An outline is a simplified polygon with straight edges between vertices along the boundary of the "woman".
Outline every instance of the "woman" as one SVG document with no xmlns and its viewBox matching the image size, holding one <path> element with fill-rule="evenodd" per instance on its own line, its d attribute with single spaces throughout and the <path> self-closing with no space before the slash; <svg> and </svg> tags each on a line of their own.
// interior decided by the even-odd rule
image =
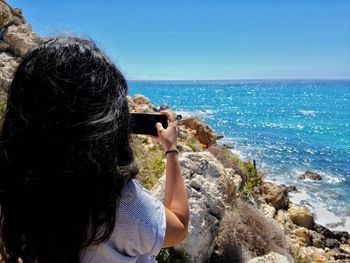
<svg viewBox="0 0 350 263">
<path fill-rule="evenodd" d="M 0 137 L 0 153 L 1 255 L 5 262 L 50 262 L 155 262 L 154 257 L 161 248 L 177 244 L 185 238 L 188 224 L 188 203 L 176 151 L 176 125 L 173 116 L 165 111 L 170 123 L 165 130 L 159 122 L 156 126 L 159 140 L 167 153 L 166 186 L 163 204 L 154 198 L 134 180 L 137 172 L 129 139 L 129 112 L 127 102 L 127 83 L 122 75 L 111 61 L 90 41 L 72 37 L 60 37 L 46 41 L 27 55 L 17 69 L 9 91 L 6 111 Z"/>
</svg>

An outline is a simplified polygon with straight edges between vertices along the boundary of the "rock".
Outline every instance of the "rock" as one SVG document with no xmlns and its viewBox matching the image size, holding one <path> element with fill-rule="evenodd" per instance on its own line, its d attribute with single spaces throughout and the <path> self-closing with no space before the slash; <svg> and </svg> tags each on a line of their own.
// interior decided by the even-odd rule
<svg viewBox="0 0 350 263">
<path fill-rule="evenodd" d="M 242 183 L 242 178 L 240 175 L 236 174 L 234 169 L 230 168 L 225 168 L 225 173 L 221 176 L 220 181 L 220 188 L 224 198 L 227 204 L 233 204 L 237 198 L 240 192 L 238 191 L 241 189 Z"/>
<path fill-rule="evenodd" d="M 276 212 L 276 211 L 275 207 L 272 206 L 265 203 L 262 203 L 259 208 L 266 217 L 268 217 L 273 218 Z"/>
<path fill-rule="evenodd" d="M 260 190 L 262 198 L 269 204 L 273 206 L 276 210 L 281 209 L 282 209 L 288 206 L 289 201 L 287 189 L 285 186 L 278 185 L 268 182 L 264 182 L 261 186 Z"/>
<path fill-rule="evenodd" d="M 6 92 L 5 92 L 0 89 L 0 102 L 5 102 L 7 97 L 7 96 Z"/>
<path fill-rule="evenodd" d="M 38 36 L 34 33 L 33 34 L 32 29 L 30 25 L 26 24 L 22 24 L 20 25 L 13 25 L 9 26 L 4 34 L 3 38 L 5 42 L 6 42 L 10 45 L 10 49 L 13 50 L 13 51 L 15 55 L 23 57 L 26 53 L 35 47 L 43 41 L 43 39 Z"/>
<path fill-rule="evenodd" d="M 314 219 L 313 215 L 309 210 L 302 206 L 294 204 L 289 204 L 289 208 L 287 214 L 288 216 L 294 224 L 304 227 L 308 229 L 312 229 L 314 225 Z"/>
<path fill-rule="evenodd" d="M 255 258 L 252 259 L 247 262 L 249 263 L 287 263 L 294 262 L 290 260 L 285 256 L 274 252 L 270 252 L 270 253 L 264 256 L 259 257 Z"/>
<path fill-rule="evenodd" d="M 188 138 L 191 136 L 185 126 L 181 125 L 178 125 L 178 138 L 186 140 L 186 139 L 190 139 Z"/>
<path fill-rule="evenodd" d="M 7 26 L 12 20 L 13 18 L 11 11 L 11 10 L 8 5 L 0 1 L 0 28 L 3 27 Z"/>
<path fill-rule="evenodd" d="M 138 105 L 145 104 L 149 104 L 150 102 L 150 100 L 143 95 L 139 94 L 135 94 L 134 97 L 133 102 L 134 100 L 134 103 Z"/>
<path fill-rule="evenodd" d="M 331 257 L 322 249 L 309 246 L 305 247 L 299 247 L 297 251 L 295 251 L 295 256 L 298 260 L 295 262 L 300 262 L 327 263 L 335 263 L 335 261 L 331 259 Z"/>
<path fill-rule="evenodd" d="M 160 108 L 159 106 L 159 111 L 170 109 L 170 108 L 167 104 L 163 103 L 164 104 L 161 104 Z"/>
<path fill-rule="evenodd" d="M 350 262 L 350 254 L 345 251 L 338 248 L 339 247 L 334 247 L 336 248 L 330 249 L 327 253 L 327 255 L 336 260 L 338 260 L 334 262 Z"/>
<path fill-rule="evenodd" d="M 307 171 L 302 175 L 297 178 L 302 180 L 306 179 L 315 180 L 322 180 L 322 176 L 321 175 L 314 172 L 308 171 Z"/>
<path fill-rule="evenodd" d="M 190 262 L 204 262 L 209 259 L 214 249 L 214 240 L 217 234 L 219 221 L 223 216 L 224 212 L 223 194 L 219 183 L 221 176 L 225 174 L 225 168 L 210 154 L 206 152 L 191 153 L 183 153 L 180 159 L 181 168 L 189 198 L 190 214 L 190 219 L 187 238 L 177 247 L 184 250 L 190 256 Z M 152 193 L 159 198 L 162 198 L 164 193 L 165 178 L 163 176 L 152 190 Z"/>
<path fill-rule="evenodd" d="M 180 121 L 180 124 L 184 125 L 189 129 L 196 131 L 195 136 L 199 142 L 207 147 L 211 145 L 216 142 L 216 141 L 219 137 L 209 126 L 202 121 L 200 120 L 196 117 L 191 117 Z"/>
<path fill-rule="evenodd" d="M 283 226 L 288 222 L 289 218 L 288 218 L 286 210 L 282 209 L 279 209 L 275 215 L 274 219 L 280 224 Z"/>
<path fill-rule="evenodd" d="M 0 53 L 0 90 L 7 91 L 8 88 L 12 80 L 13 75 L 19 63 L 17 61 L 16 57 L 15 57 L 8 53 L 2 52 L 4 53 Z"/>
<path fill-rule="evenodd" d="M 326 240 L 325 236 L 315 231 L 311 231 L 310 229 L 310 232 L 312 240 L 312 246 L 319 248 L 325 248 L 326 246 Z"/>
<path fill-rule="evenodd" d="M 296 186 L 290 185 L 292 186 L 286 186 L 288 194 L 290 192 L 297 192 L 298 190 Z"/>
<path fill-rule="evenodd" d="M 331 231 L 327 228 L 321 225 L 317 224 L 314 225 L 314 230 L 319 233 L 321 234 L 326 238 L 334 238 L 334 235 L 332 231 Z"/>
<path fill-rule="evenodd" d="M 127 95 L 127 100 L 130 113 L 131 112 L 135 112 L 135 107 L 136 105 L 133 100 L 131 96 Z"/>
<path fill-rule="evenodd" d="M 302 247 L 309 246 L 312 244 L 312 238 L 309 230 L 303 227 L 301 227 L 290 231 L 290 237 L 294 245 L 297 245 Z"/>
<path fill-rule="evenodd" d="M 149 104 L 135 104 L 135 109 L 134 107 L 135 112 L 142 113 L 150 113 L 155 112 L 151 109 Z"/>
<path fill-rule="evenodd" d="M 348 240 L 349 242 L 350 237 L 349 233 L 345 231 L 333 231 L 332 234 L 333 232 L 333 237 L 339 241 L 343 243 L 347 243 Z"/>
<path fill-rule="evenodd" d="M 327 238 L 326 241 L 326 246 L 330 248 L 332 248 L 339 247 L 340 245 L 339 241 L 338 241 L 335 239 Z"/>
</svg>

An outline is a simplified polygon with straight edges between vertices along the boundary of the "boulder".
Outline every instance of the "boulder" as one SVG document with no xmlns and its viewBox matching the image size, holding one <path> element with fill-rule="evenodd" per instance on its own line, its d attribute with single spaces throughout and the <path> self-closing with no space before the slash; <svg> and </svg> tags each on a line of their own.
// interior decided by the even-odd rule
<svg viewBox="0 0 350 263">
<path fill-rule="evenodd" d="M 11 11 L 11 10 L 8 5 L 0 1 L 0 28 L 3 27 L 7 26 L 12 20 L 13 18 Z"/>
<path fill-rule="evenodd" d="M 277 222 L 283 226 L 289 221 L 290 221 L 287 215 L 287 214 L 286 210 L 282 209 L 281 209 L 277 210 L 277 211 L 274 217 L 274 218 Z"/>
<path fill-rule="evenodd" d="M 13 75 L 19 63 L 17 58 L 10 54 L 5 52 L 1 53 L 0 54 L 0 90 L 6 91 L 8 88 L 12 80 Z"/>
<path fill-rule="evenodd" d="M 196 131 L 194 135 L 199 142 L 207 147 L 208 147 L 214 143 L 215 143 L 217 139 L 222 138 L 216 134 L 209 126 L 202 121 L 196 117 L 191 117 L 180 121 L 180 124 L 184 125 L 189 129 L 195 131 Z"/>
<path fill-rule="evenodd" d="M 312 229 L 314 225 L 314 218 L 312 213 L 306 208 L 302 206 L 294 204 L 289 204 L 289 208 L 287 214 L 290 220 L 296 225 L 304 227 L 308 229 Z"/>
<path fill-rule="evenodd" d="M 225 169 L 211 154 L 206 152 L 190 153 L 185 152 L 180 158 L 181 169 L 189 198 L 190 218 L 187 238 L 179 245 L 176 248 L 184 250 L 189 256 L 190 262 L 206 262 L 210 257 L 214 249 L 214 240 L 217 235 L 219 221 L 223 216 L 225 208 L 222 195 L 223 193 L 220 184 L 220 177 L 225 174 Z M 152 190 L 152 193 L 159 198 L 163 198 L 165 182 L 165 178 L 163 176 Z"/>
<path fill-rule="evenodd" d="M 350 243 L 346 241 L 350 241 L 350 237 L 349 232 L 341 231 L 333 231 L 333 234 L 334 238 L 343 243 L 349 243 L 350 245 Z"/>
<path fill-rule="evenodd" d="M 160 105 L 162 106 L 159 107 L 159 111 L 171 109 L 170 108 L 166 103 L 164 103 Z"/>
<path fill-rule="evenodd" d="M 133 100 L 131 96 L 127 95 L 127 100 L 130 113 L 131 112 L 135 112 L 135 107 L 136 105 Z"/>
<path fill-rule="evenodd" d="M 269 254 L 259 257 L 254 258 L 248 261 L 248 263 L 287 263 L 294 262 L 290 259 L 289 259 L 285 256 L 274 252 L 270 252 Z"/>
<path fill-rule="evenodd" d="M 267 217 L 273 218 L 276 213 L 276 208 L 268 204 L 264 203 L 262 203 L 259 208 L 262 213 Z"/>
<path fill-rule="evenodd" d="M 294 246 L 298 246 L 302 247 L 309 246 L 312 244 L 312 239 L 311 234 L 309 230 L 303 227 L 300 227 L 290 231 L 289 236 L 291 242 Z"/>
<path fill-rule="evenodd" d="M 332 248 L 339 247 L 340 245 L 339 241 L 338 241 L 335 239 L 327 238 L 325 242 L 326 247 Z"/>
<path fill-rule="evenodd" d="M 143 104 L 149 104 L 150 102 L 150 100 L 148 98 L 141 94 L 135 94 L 133 99 L 134 103 L 138 105 Z"/>
<path fill-rule="evenodd" d="M 307 171 L 302 175 L 297 178 L 302 180 L 306 179 L 313 180 L 322 180 L 322 176 L 319 174 L 314 172 L 308 171 Z"/>
<path fill-rule="evenodd" d="M 315 231 L 311 231 L 310 229 L 310 232 L 312 240 L 312 246 L 319 248 L 325 248 L 326 246 L 326 240 L 325 236 Z"/>
<path fill-rule="evenodd" d="M 282 209 L 288 206 L 289 201 L 287 188 L 284 186 L 279 185 L 268 182 L 264 182 L 261 186 L 260 189 L 261 195 L 264 200 L 269 204 L 273 206 L 276 210 Z"/>
<path fill-rule="evenodd" d="M 150 113 L 154 112 L 150 106 L 149 104 L 135 104 L 134 111 L 140 113 Z"/>
<path fill-rule="evenodd" d="M 10 45 L 10 49 L 13 50 L 13 51 L 15 55 L 23 57 L 26 53 L 39 44 L 43 41 L 43 39 L 39 37 L 39 36 L 32 32 L 32 27 L 28 24 L 23 24 L 19 25 L 13 25 L 9 26 L 4 34 L 3 38 L 5 42 L 6 42 Z"/>
<path fill-rule="evenodd" d="M 317 224 L 314 225 L 314 230 L 319 233 L 321 234 L 326 238 L 334 238 L 334 235 L 332 231 L 331 231 L 327 228 L 321 225 Z"/>
</svg>

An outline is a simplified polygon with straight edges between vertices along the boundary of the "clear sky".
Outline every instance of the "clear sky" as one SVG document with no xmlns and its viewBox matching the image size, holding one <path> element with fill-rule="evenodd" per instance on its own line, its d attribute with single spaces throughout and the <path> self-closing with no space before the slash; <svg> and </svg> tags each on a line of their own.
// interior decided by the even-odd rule
<svg viewBox="0 0 350 263">
<path fill-rule="evenodd" d="M 89 37 L 95 40 L 117 63 L 128 79 L 213 79 L 292 78 L 350 78 L 350 0 L 173 0 L 108 0 L 93 1 L 85 0 L 35 0 L 31 1 L 17 0 L 7 0 L 15 7 L 21 7 L 27 20 L 32 24 L 34 31 L 44 36 L 56 35 L 68 32 Z"/>
</svg>

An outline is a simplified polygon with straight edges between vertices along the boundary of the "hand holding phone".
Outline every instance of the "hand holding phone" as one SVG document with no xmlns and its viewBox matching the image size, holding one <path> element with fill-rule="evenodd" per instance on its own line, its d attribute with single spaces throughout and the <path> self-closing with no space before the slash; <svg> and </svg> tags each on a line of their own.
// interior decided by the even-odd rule
<svg viewBox="0 0 350 263">
<path fill-rule="evenodd" d="M 158 139 L 160 143 L 161 143 L 163 147 L 165 152 L 176 150 L 177 150 L 177 130 L 175 118 L 173 114 L 168 111 L 164 111 L 160 113 L 166 116 L 168 121 L 168 125 L 166 129 L 162 124 L 158 122 L 156 126 L 158 133 Z"/>
<path fill-rule="evenodd" d="M 158 113 L 130 113 L 130 123 L 131 133 L 138 134 L 150 135 L 154 136 L 158 136 L 158 133 L 156 127 L 156 123 L 161 123 L 165 130 L 168 126 L 168 119 L 166 115 Z"/>
</svg>

